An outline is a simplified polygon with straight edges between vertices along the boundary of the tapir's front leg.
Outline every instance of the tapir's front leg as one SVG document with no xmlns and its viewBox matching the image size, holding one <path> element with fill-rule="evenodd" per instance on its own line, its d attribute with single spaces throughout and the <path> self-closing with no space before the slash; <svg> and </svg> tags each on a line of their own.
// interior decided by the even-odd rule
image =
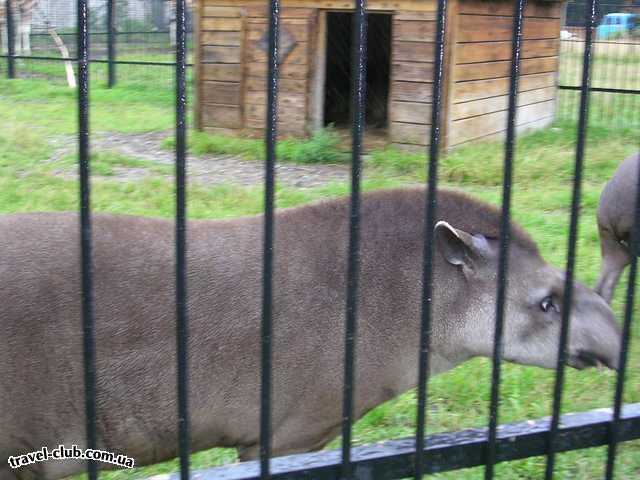
<svg viewBox="0 0 640 480">
<path fill-rule="evenodd" d="M 599 226 L 599 232 L 601 244 L 602 261 L 601 272 L 595 290 L 607 303 L 611 303 L 615 288 L 624 269 L 631 261 L 630 254 L 628 248 L 619 241 L 611 231 L 603 227 Z"/>
</svg>

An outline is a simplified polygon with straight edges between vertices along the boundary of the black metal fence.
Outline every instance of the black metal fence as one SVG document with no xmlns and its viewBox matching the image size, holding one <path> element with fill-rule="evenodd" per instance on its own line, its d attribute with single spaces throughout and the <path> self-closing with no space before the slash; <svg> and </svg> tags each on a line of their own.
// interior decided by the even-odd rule
<svg viewBox="0 0 640 480">
<path fill-rule="evenodd" d="M 630 127 L 634 129 L 640 128 L 640 5 L 634 6 L 629 2 L 607 0 L 598 4 L 596 12 L 596 29 L 594 33 L 592 55 L 591 91 L 592 95 L 591 104 L 590 123 Z M 584 1 L 567 3 L 564 24 L 561 31 L 559 64 L 559 101 L 557 117 L 561 119 L 576 120 L 582 72 L 582 59 L 586 44 L 586 25 L 583 13 L 587 5 Z M 632 13 L 638 14 L 637 20 L 631 20 L 625 23 L 615 18 L 608 18 L 607 14 Z"/>
<path fill-rule="evenodd" d="M 176 19 L 176 0 L 94 0 L 88 7 L 88 33 L 91 46 L 89 58 L 92 79 L 101 81 L 111 87 L 119 81 L 128 84 L 173 87 L 173 71 L 175 67 Z M 0 36 L 0 57 L 6 66 L 8 78 L 39 78 L 58 83 L 66 82 L 73 86 L 72 78 L 79 74 L 76 69 L 78 53 L 76 49 L 78 32 L 75 20 L 78 7 L 74 0 L 1 0 L 3 5 L 0 9 L 0 26 L 7 34 Z M 187 9 L 187 66 L 191 66 L 190 59 L 192 24 L 191 1 Z M 22 7 L 24 3 L 31 5 L 26 13 Z"/>
<path fill-rule="evenodd" d="M 612 411 L 596 411 L 560 416 L 573 284 L 582 175 L 592 79 L 593 38 L 596 21 L 596 0 L 590 0 L 584 11 L 586 28 L 582 54 L 574 178 L 563 315 L 551 419 L 504 425 L 499 424 L 500 380 L 505 300 L 507 281 L 512 174 L 516 136 L 515 123 L 525 0 L 514 1 L 514 14 L 507 133 L 505 152 L 498 288 L 489 428 L 426 436 L 426 415 L 433 276 L 433 230 L 438 202 L 436 191 L 446 22 L 447 0 L 438 0 L 437 31 L 434 62 L 432 124 L 429 143 L 428 184 L 425 225 L 424 272 L 420 351 L 415 361 L 419 363 L 417 427 L 415 438 L 352 448 L 355 342 L 357 336 L 360 227 L 360 181 L 366 70 L 366 0 L 357 0 L 354 18 L 354 66 L 352 90 L 352 173 L 345 340 L 344 392 L 341 452 L 329 451 L 271 459 L 271 358 L 274 240 L 274 206 L 277 124 L 279 0 L 270 0 L 268 99 L 266 139 L 264 239 L 260 441 L 260 461 L 218 468 L 200 472 L 198 478 L 223 479 L 347 478 L 380 479 L 412 476 L 418 480 L 424 474 L 485 464 L 486 478 L 493 478 L 495 463 L 539 455 L 547 455 L 546 479 L 552 479 L 557 452 L 604 445 L 609 445 L 605 477 L 613 478 L 617 443 L 640 438 L 640 404 L 622 405 L 637 269 L 637 257 L 633 256 L 630 272 L 617 383 Z M 184 0 L 178 0 L 175 68 L 176 90 L 176 297 L 178 421 L 181 478 L 189 478 L 189 421 L 187 387 L 189 376 L 187 344 L 188 332 L 186 257 L 186 209 L 185 170 L 187 25 Z M 87 448 L 96 448 L 95 362 L 92 282 L 89 138 L 89 50 L 90 28 L 87 0 L 78 0 L 77 50 L 75 56 L 78 78 L 82 270 L 85 381 L 86 391 Z M 636 221 L 631 244 L 635 253 L 640 246 L 640 187 L 636 202 Z M 97 478 L 96 462 L 89 462 L 89 479 Z"/>
</svg>

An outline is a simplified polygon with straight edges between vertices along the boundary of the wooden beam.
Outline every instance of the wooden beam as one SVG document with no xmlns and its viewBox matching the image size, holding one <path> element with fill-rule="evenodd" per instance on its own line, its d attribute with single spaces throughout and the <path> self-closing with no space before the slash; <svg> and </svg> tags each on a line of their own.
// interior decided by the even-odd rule
<svg viewBox="0 0 640 480">
<path fill-rule="evenodd" d="M 459 44 L 457 48 L 456 62 L 459 64 L 486 62 L 503 60 L 504 61 L 510 60 L 511 56 L 511 41 L 500 41 L 498 42 L 480 42 Z M 523 59 L 530 58 L 552 56 L 558 55 L 559 47 L 560 43 L 559 39 L 545 39 L 541 40 L 524 40 L 522 43 L 522 50 L 521 54 Z"/>
<path fill-rule="evenodd" d="M 203 81 L 201 90 L 202 92 L 202 96 L 201 101 L 204 103 L 211 103 L 233 105 L 241 105 L 241 86 L 240 82 L 229 82 L 207 81 Z"/>
<path fill-rule="evenodd" d="M 241 62 L 241 50 L 239 46 L 202 46 L 201 61 L 205 63 L 222 63 L 235 64 Z"/>
<path fill-rule="evenodd" d="M 200 36 L 202 45 L 234 46 L 240 46 L 242 39 L 242 31 L 203 31 Z"/>
<path fill-rule="evenodd" d="M 511 17 L 500 17 L 485 15 L 461 15 L 459 18 L 457 38 L 458 42 L 506 41 L 511 39 L 513 20 Z M 523 34 L 523 39 L 551 39 L 559 37 L 559 32 L 558 23 L 552 19 L 529 18 L 524 21 Z"/>
<path fill-rule="evenodd" d="M 454 68 L 454 77 L 456 81 L 464 81 L 497 78 L 509 76 L 511 63 L 510 61 L 500 61 L 496 62 L 474 63 L 473 64 L 457 65 Z M 545 57 L 541 58 L 533 58 L 521 60 L 521 68 L 520 73 L 521 75 L 550 72 L 554 72 L 557 67 L 557 57 Z"/>
</svg>

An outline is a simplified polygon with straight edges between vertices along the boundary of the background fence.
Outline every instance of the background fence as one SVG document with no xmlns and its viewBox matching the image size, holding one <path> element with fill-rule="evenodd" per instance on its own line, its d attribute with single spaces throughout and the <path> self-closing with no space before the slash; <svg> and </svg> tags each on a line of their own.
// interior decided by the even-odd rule
<svg viewBox="0 0 640 480">
<path fill-rule="evenodd" d="M 592 107 L 590 115 L 590 123 L 614 123 L 619 126 L 625 125 L 631 128 L 640 128 L 640 21 L 636 20 L 634 28 L 627 28 L 623 25 L 618 25 L 608 28 L 603 25 L 606 14 L 628 12 L 640 15 L 640 2 L 633 0 L 622 0 L 615 2 L 608 1 L 599 4 L 597 12 L 597 26 L 594 39 L 592 71 Z M 563 30 L 561 34 L 558 118 L 573 120 L 577 119 L 580 78 L 582 74 L 582 57 L 585 46 L 585 25 L 584 15 L 585 1 L 567 3 Z"/>
<path fill-rule="evenodd" d="M 111 70 L 111 85 L 120 82 L 130 85 L 150 86 L 156 88 L 172 88 L 174 80 L 175 52 L 175 0 L 91 0 L 88 4 L 89 15 L 90 77 L 93 82 L 108 84 Z M 14 71 L 17 78 L 41 78 L 57 83 L 66 83 L 68 79 L 64 58 L 66 52 L 72 64 L 77 56 L 77 32 L 76 17 L 77 3 L 73 0 L 10 0 L 14 37 Z M 191 66 L 191 37 L 193 21 L 190 1 L 187 5 L 187 66 Z M 8 36 L 1 35 L 0 44 L 3 60 L 0 69 L 3 76 L 7 75 Z M 0 27 L 6 32 L 9 24 L 5 4 L 6 0 L 1 0 L 0 17 Z M 26 27 L 29 32 L 27 41 L 23 32 Z M 76 74 L 75 65 L 71 65 Z"/>
</svg>

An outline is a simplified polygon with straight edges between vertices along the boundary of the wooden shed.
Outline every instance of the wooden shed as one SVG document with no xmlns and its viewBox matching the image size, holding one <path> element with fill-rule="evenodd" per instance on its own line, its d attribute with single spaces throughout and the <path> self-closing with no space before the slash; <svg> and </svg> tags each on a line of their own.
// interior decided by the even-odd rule
<svg viewBox="0 0 640 480">
<path fill-rule="evenodd" d="M 265 0 L 199 0 L 196 33 L 196 121 L 199 128 L 209 132 L 237 135 L 261 135 L 265 126 L 266 97 L 268 14 Z M 282 0 L 280 45 L 281 75 L 279 99 L 279 133 L 284 136 L 305 136 L 326 125 L 349 126 L 349 107 L 353 2 L 341 0 Z M 389 143 L 408 148 L 421 148 L 428 143 L 430 118 L 435 30 L 436 0 L 369 1 L 368 96 L 366 111 L 368 130 L 383 136 Z M 494 138 L 504 134 L 507 114 L 513 4 L 512 0 L 449 0 L 445 60 L 445 79 L 442 116 L 444 146 L 449 147 L 476 140 Z M 520 129 L 543 127 L 552 121 L 555 113 L 560 24 L 563 3 L 556 1 L 529 0 L 525 13 L 524 35 L 517 123 Z"/>
</svg>

